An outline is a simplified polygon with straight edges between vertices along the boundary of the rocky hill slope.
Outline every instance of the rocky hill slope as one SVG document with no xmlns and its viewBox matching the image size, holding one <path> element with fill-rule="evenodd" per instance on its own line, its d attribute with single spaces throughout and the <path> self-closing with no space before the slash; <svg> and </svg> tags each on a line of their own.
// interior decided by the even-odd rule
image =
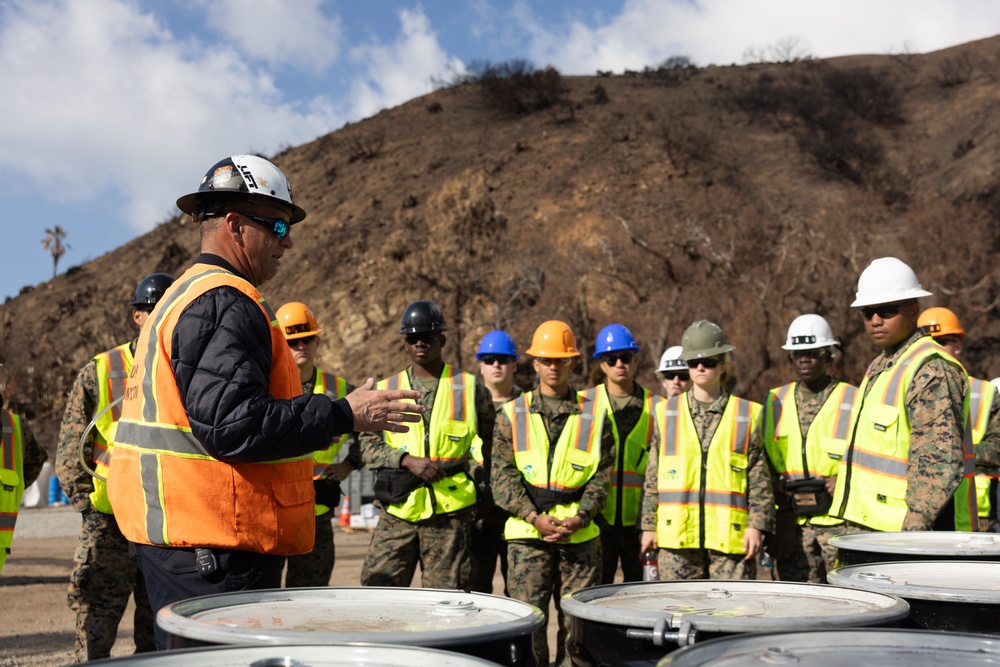
<svg viewBox="0 0 1000 667">
<path fill-rule="evenodd" d="M 396 330 L 405 304 L 424 297 L 438 302 L 452 327 L 445 358 L 470 369 L 478 339 L 491 328 L 507 328 L 524 350 L 540 321 L 556 318 L 569 322 L 588 353 L 601 326 L 618 321 L 630 327 L 644 347 L 641 381 L 652 387 L 656 358 L 696 318 L 719 322 L 735 346 L 735 391 L 760 401 L 768 387 L 788 381 L 792 372 L 780 348 L 789 321 L 805 311 L 824 314 L 847 343 L 845 378 L 857 381 L 874 353 L 857 314 L 849 309 L 859 272 L 875 257 L 895 254 L 915 267 L 925 288 L 936 294 L 924 304 L 952 307 L 969 330 L 968 366 L 981 376 L 1000 375 L 998 241 L 1000 203 L 1000 37 L 923 55 L 870 56 L 728 67 L 689 68 L 681 59 L 644 72 L 565 78 L 550 70 L 524 77 L 468 83 L 443 89 L 272 157 L 287 173 L 309 218 L 294 229 L 295 246 L 264 293 L 275 308 L 289 299 L 309 302 L 325 330 L 320 364 L 356 380 L 393 373 L 407 363 Z M 197 254 L 197 226 L 177 218 L 83 266 L 25 292 L 0 307 L 0 389 L 53 449 L 66 393 L 78 368 L 93 354 L 130 337 L 127 302 L 138 279 L 156 270 L 180 274 Z M 589 353 L 574 382 L 581 387 L 594 378 Z M 530 365 L 522 363 L 520 381 L 531 383 Z"/>
</svg>

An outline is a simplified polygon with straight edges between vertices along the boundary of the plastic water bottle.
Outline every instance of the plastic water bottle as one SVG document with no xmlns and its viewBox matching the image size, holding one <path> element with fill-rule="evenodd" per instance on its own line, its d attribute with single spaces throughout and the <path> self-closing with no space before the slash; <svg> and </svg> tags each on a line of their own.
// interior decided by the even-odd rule
<svg viewBox="0 0 1000 667">
<path fill-rule="evenodd" d="M 657 555 L 656 550 L 648 550 L 643 555 L 642 561 L 643 575 L 643 581 L 658 581 L 658 576 Z"/>
<path fill-rule="evenodd" d="M 774 560 L 765 547 L 761 552 L 759 559 L 759 563 L 761 567 L 766 568 L 773 571 L 774 564 Z"/>
</svg>

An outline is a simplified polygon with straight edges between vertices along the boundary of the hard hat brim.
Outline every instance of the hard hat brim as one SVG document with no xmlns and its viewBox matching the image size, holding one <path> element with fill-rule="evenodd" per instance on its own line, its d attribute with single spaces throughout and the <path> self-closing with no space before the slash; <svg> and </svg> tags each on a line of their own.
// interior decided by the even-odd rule
<svg viewBox="0 0 1000 667">
<path fill-rule="evenodd" d="M 186 214 L 194 216 L 199 199 L 209 194 L 213 194 L 219 197 L 231 197 L 235 202 L 239 200 L 264 203 L 270 205 L 290 208 L 290 217 L 289 224 L 293 225 L 305 219 L 307 214 L 304 209 L 294 204 L 290 204 L 280 199 L 255 194 L 250 195 L 233 192 L 220 191 L 214 193 L 196 192 L 185 195 L 176 200 L 176 207 Z"/>
<path fill-rule="evenodd" d="M 934 294 L 922 289 L 912 289 L 904 292 L 885 292 L 872 295 L 856 295 L 856 299 L 852 303 L 850 307 L 854 308 L 879 305 L 904 301 L 931 296 Z"/>
<path fill-rule="evenodd" d="M 525 352 L 529 356 L 537 358 L 573 358 L 582 356 L 579 352 L 575 353 L 559 352 L 547 352 L 542 350 L 538 350 L 534 348 L 530 348 Z"/>
<path fill-rule="evenodd" d="M 685 351 L 680 354 L 680 359 L 686 362 L 694 360 L 717 356 L 730 352 L 736 349 L 734 345 L 726 344 L 721 346 L 708 349 Z"/>
<path fill-rule="evenodd" d="M 308 331 L 291 334 L 284 334 L 285 340 L 292 340 L 314 336 L 320 334 L 323 330 L 322 328 L 318 328 L 313 331 Z"/>
</svg>

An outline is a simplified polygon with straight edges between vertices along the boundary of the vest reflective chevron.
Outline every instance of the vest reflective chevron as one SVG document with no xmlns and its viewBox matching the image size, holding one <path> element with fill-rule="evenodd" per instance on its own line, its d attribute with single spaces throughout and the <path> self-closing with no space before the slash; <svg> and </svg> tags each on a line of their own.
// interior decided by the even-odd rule
<svg viewBox="0 0 1000 667">
<path fill-rule="evenodd" d="M 637 521 L 641 502 L 644 478 L 654 423 L 652 416 L 654 405 L 662 399 L 643 388 L 643 409 L 639 420 L 622 442 L 606 385 L 601 384 L 597 389 L 608 409 L 615 441 L 615 461 L 611 479 L 612 485 L 602 514 L 610 525 L 634 526 Z M 620 505 L 621 511 L 620 522 L 616 524 L 616 514 Z"/>
<path fill-rule="evenodd" d="M 268 391 L 274 398 L 287 400 L 302 393 L 298 370 L 271 309 L 252 284 L 218 266 L 195 264 L 166 291 L 141 332 L 117 430 L 108 491 L 122 533 L 131 542 L 166 546 L 227 548 L 279 555 L 306 553 L 312 550 L 315 526 L 310 455 L 265 462 L 230 464 L 211 457 L 191 432 L 170 363 L 173 330 L 186 307 L 201 295 L 220 286 L 237 289 L 254 301 L 271 324 L 272 363 Z"/>
<path fill-rule="evenodd" d="M 969 418 L 972 435 L 972 442 L 974 448 L 982 442 L 988 427 L 989 418 L 993 402 L 996 397 L 996 389 L 989 381 L 970 377 L 969 404 Z M 999 474 L 976 474 L 976 493 L 979 518 L 989 518 L 992 508 L 992 504 L 990 496 L 992 481 L 998 478 Z"/>
<path fill-rule="evenodd" d="M 656 518 L 658 546 L 671 549 L 704 548 L 730 554 L 743 553 L 742 543 L 748 520 L 748 448 L 762 412 L 762 405 L 731 395 L 706 452 L 703 449 L 688 406 L 688 392 L 657 404 L 654 414 L 661 433 L 658 454 L 659 503 Z"/>
<path fill-rule="evenodd" d="M 133 363 L 130 343 L 126 343 L 99 354 L 93 358 L 96 370 L 98 387 L 98 396 L 94 414 L 99 414 L 110 404 L 124 396 L 126 379 Z M 115 435 L 115 426 L 122 413 L 120 403 L 103 412 L 95 423 L 93 439 L 93 463 L 95 472 L 106 479 L 108 475 Z M 98 477 L 93 478 L 94 489 L 89 495 L 92 506 L 99 511 L 106 514 L 114 514 L 107 496 L 106 483 Z"/>
<path fill-rule="evenodd" d="M 427 458 L 439 464 L 456 464 L 467 458 L 473 441 L 477 435 L 477 419 L 475 407 L 475 376 L 445 364 L 440 376 L 428 424 L 423 421 L 408 424 L 410 430 L 405 433 L 384 432 L 386 444 L 417 457 Z M 410 523 L 426 519 L 436 514 L 447 514 L 473 505 L 477 501 L 474 481 L 462 470 L 432 483 L 433 494 L 426 484 L 412 491 L 406 501 L 388 505 L 385 511 Z M 406 370 L 376 384 L 380 389 L 405 390 L 411 389 Z"/>
<path fill-rule="evenodd" d="M 770 391 L 765 404 L 764 417 L 764 446 L 776 471 L 794 481 L 812 477 L 829 477 L 837 475 L 850 435 L 851 414 L 857 395 L 857 388 L 845 383 L 837 382 L 807 430 L 804 444 L 795 396 L 797 383 L 791 383 Z M 842 519 L 826 515 L 796 517 L 800 526 L 808 521 L 814 525 L 837 525 L 843 523 Z"/>
<path fill-rule="evenodd" d="M 565 493 L 567 497 L 576 496 L 599 469 L 604 422 L 608 407 L 595 388 L 576 393 L 581 413 L 569 414 L 554 449 L 549 441 L 548 432 L 541 414 L 529 412 L 533 392 L 527 392 L 501 407 L 512 426 L 512 445 L 515 464 L 522 475 L 523 484 L 555 494 Z M 520 518 L 511 516 L 505 524 L 505 538 L 509 540 L 544 539 L 534 526 Z M 569 500 L 555 505 L 543 512 L 560 520 L 576 516 L 580 509 L 579 501 Z M 579 529 L 570 536 L 569 543 L 583 543 L 599 536 L 599 527 L 593 520 L 588 527 Z"/>
<path fill-rule="evenodd" d="M 20 416 L 0 408 L 0 569 L 1 571 L 11 545 L 19 509 L 24 490 L 23 465 L 23 443 Z"/>
<path fill-rule="evenodd" d="M 870 382 L 870 372 L 866 374 L 861 386 L 853 427 L 853 436 L 839 470 L 831 514 L 878 531 L 901 531 L 908 509 L 906 502 L 907 478 L 910 444 L 910 428 L 904 405 L 905 393 L 917 371 L 926 361 L 937 356 L 961 369 L 961 365 L 939 345 L 928 339 L 921 338 L 909 346 L 891 368 L 879 373 L 866 395 L 865 390 Z M 970 429 L 965 428 L 963 442 L 964 461 L 961 484 L 955 494 L 956 530 L 974 530 L 976 522 L 974 476 L 974 458 Z M 966 395 L 963 408 L 967 425 L 969 401 Z"/>
<path fill-rule="evenodd" d="M 345 379 L 330 373 L 326 373 L 316 367 L 313 388 L 313 394 L 324 394 L 334 401 L 338 400 L 346 396 L 348 383 Z M 346 442 L 347 442 L 351 434 L 344 434 L 327 449 L 315 451 L 312 456 L 313 460 L 313 478 L 318 479 L 323 475 L 329 465 L 333 463 Z M 331 508 L 326 505 L 315 503 L 315 516 L 320 516 L 329 512 Z"/>
</svg>

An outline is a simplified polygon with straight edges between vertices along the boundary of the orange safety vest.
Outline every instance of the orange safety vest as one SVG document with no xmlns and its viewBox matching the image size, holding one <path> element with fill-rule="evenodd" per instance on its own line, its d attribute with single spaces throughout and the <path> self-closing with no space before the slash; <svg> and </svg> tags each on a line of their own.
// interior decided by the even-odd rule
<svg viewBox="0 0 1000 667">
<path fill-rule="evenodd" d="M 302 393 L 298 369 L 272 311 L 256 288 L 239 276 L 217 266 L 197 263 L 176 281 L 163 296 L 140 335 L 117 430 L 108 489 L 119 527 L 129 542 L 166 546 L 225 548 L 280 555 L 304 554 L 312 550 L 314 538 L 314 496 L 310 455 L 265 462 L 227 463 L 212 457 L 192 434 L 171 366 L 172 335 L 177 322 L 188 305 L 206 292 L 221 287 L 233 287 L 255 301 L 271 325 L 272 365 L 267 392 L 276 399 L 287 400 Z"/>
</svg>

